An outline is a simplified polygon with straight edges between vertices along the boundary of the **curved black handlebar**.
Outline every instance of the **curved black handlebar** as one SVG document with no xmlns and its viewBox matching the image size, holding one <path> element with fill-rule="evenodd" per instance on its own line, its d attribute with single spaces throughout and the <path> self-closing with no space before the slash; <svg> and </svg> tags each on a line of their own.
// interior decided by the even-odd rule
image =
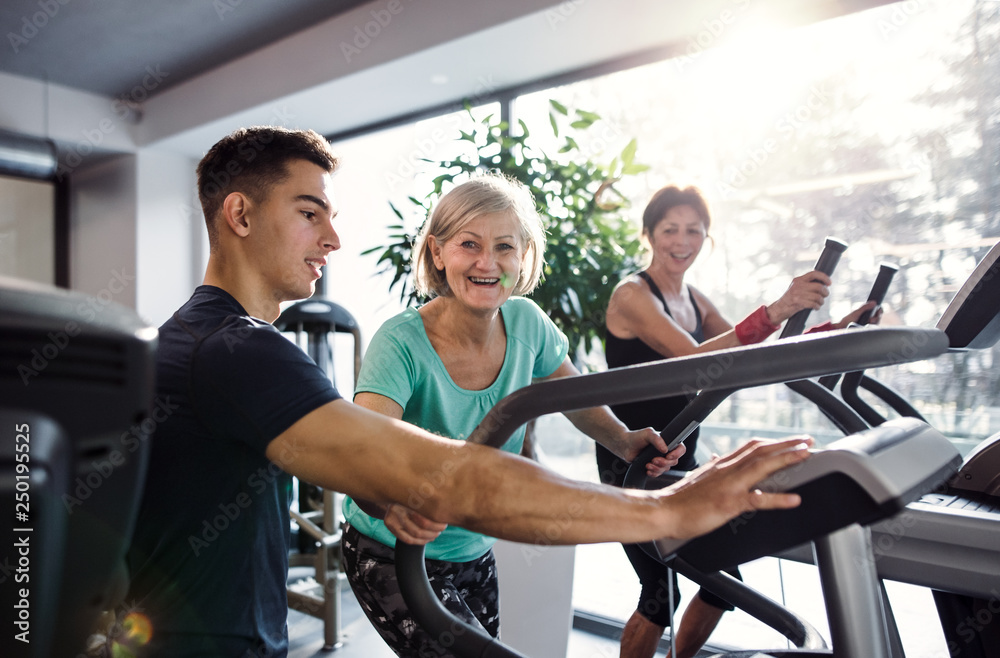
<svg viewBox="0 0 1000 658">
<path fill-rule="evenodd" d="M 497 403 L 471 434 L 469 440 L 494 447 L 502 446 L 521 425 L 542 415 L 600 406 L 640 401 L 696 392 L 753 387 L 815 377 L 824 374 L 877 367 L 932 358 L 946 350 L 946 336 L 937 329 L 900 327 L 866 329 L 863 340 L 856 330 L 838 330 L 796 337 L 763 345 L 742 346 L 705 354 L 680 357 L 536 383 L 513 392 Z"/>
<path fill-rule="evenodd" d="M 844 401 L 873 427 L 884 423 L 886 419 L 859 396 L 858 389 L 864 381 L 873 381 L 860 370 L 844 374 L 840 392 Z M 859 317 L 857 324 L 863 326 L 868 324 L 873 313 L 883 302 L 889 286 L 898 269 L 895 265 L 883 262 L 868 297 L 868 301 L 873 301 L 877 304 Z M 886 394 L 894 401 L 885 400 L 896 410 L 905 409 L 900 415 L 915 417 L 923 420 L 922 416 L 910 405 L 893 391 L 887 390 Z M 819 379 L 819 383 L 832 391 L 840 380 L 840 375 L 829 375 Z M 873 386 L 888 388 L 876 382 Z M 897 405 L 896 400 L 900 401 Z"/>
<path fill-rule="evenodd" d="M 705 573 L 690 565 L 678 556 L 670 561 L 671 568 L 696 584 L 721 597 L 731 604 L 762 622 L 769 627 L 778 631 L 798 648 L 813 651 L 821 651 L 828 648 L 820 632 L 802 618 L 785 607 L 724 572 Z"/>
<path fill-rule="evenodd" d="M 703 391 L 675 416 L 659 434 L 667 443 L 669 452 L 686 439 L 724 400 L 742 387 Z M 861 415 L 844 404 L 824 387 L 809 379 L 800 379 L 784 383 L 792 390 L 816 404 L 831 421 L 846 434 L 860 431 L 868 427 Z M 654 446 L 650 445 L 643 449 L 632 463 L 645 464 L 654 458 L 663 454 Z M 642 474 L 633 476 L 628 471 L 623 486 L 627 488 L 642 488 Z"/>
<path fill-rule="evenodd" d="M 501 643 L 482 629 L 468 624 L 453 616 L 438 599 L 430 585 L 424 560 L 424 547 L 413 545 L 397 540 L 395 556 L 397 577 L 403 597 L 409 610 L 418 624 L 442 646 L 460 656 L 482 658 L 526 658 L 524 655 Z"/>
</svg>

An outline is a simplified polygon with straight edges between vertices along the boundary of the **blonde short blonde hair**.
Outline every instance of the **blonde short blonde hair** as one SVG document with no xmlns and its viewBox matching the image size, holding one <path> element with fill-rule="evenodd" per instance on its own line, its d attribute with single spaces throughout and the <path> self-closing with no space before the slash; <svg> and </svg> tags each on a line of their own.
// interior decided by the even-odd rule
<svg viewBox="0 0 1000 658">
<path fill-rule="evenodd" d="M 541 218 L 536 209 L 534 200 L 528 188 L 519 182 L 499 174 L 485 174 L 454 187 L 439 199 L 419 235 L 413 251 L 412 268 L 416 290 L 424 297 L 447 296 L 450 292 L 444 271 L 435 267 L 428 236 L 433 236 L 440 245 L 455 236 L 468 223 L 484 215 L 498 213 L 508 213 L 517 220 L 524 249 L 518 281 L 511 294 L 522 295 L 529 293 L 536 288 L 541 277 L 544 262 L 545 232 Z"/>
</svg>

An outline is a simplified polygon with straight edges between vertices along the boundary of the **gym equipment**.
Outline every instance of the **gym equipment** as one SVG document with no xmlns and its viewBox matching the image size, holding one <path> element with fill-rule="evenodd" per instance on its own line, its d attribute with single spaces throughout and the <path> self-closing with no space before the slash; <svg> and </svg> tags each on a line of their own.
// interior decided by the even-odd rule
<svg viewBox="0 0 1000 658">
<path fill-rule="evenodd" d="M 873 309 L 864 312 L 859 318 L 856 324 L 861 326 L 865 326 L 869 324 L 871 317 L 875 311 L 883 302 L 889 286 L 898 269 L 898 267 L 890 263 L 880 263 L 880 269 L 875 281 L 869 294 L 867 301 L 873 301 L 877 304 Z M 834 389 L 840 379 L 840 375 L 831 375 L 819 378 L 819 383 L 829 389 Z"/>
<path fill-rule="evenodd" d="M 528 420 L 541 415 L 606 404 L 658 398 L 694 390 L 720 390 L 777 383 L 838 372 L 900 362 L 899 354 L 904 346 L 919 346 L 909 351 L 907 361 L 930 358 L 945 351 L 947 340 L 938 330 L 902 328 L 866 328 L 862 340 L 857 331 L 843 330 L 791 338 L 771 344 L 740 347 L 700 356 L 691 356 L 538 383 L 516 391 L 499 402 L 480 424 L 472 436 L 485 445 L 501 446 L 515 429 Z M 423 547 L 397 542 L 397 576 L 406 601 L 418 622 L 462 656 L 518 656 L 491 637 L 450 617 L 431 592 L 423 565 Z M 925 479 L 931 481 L 954 461 L 955 451 L 932 434 L 927 435 L 935 451 L 947 456 L 922 456 L 931 469 Z M 831 539 L 827 548 L 832 563 L 845 546 L 856 557 L 863 549 L 864 532 L 852 529 L 846 539 Z M 858 442 L 868 441 L 873 448 L 903 441 L 869 438 Z M 842 653 L 846 656 L 881 656 L 876 646 L 871 653 Z M 836 577 L 839 587 L 843 570 L 831 566 L 831 578 Z M 912 496 L 913 486 L 896 486 L 906 496 Z M 884 479 L 876 466 L 871 477 L 872 481 Z M 868 636 L 878 635 L 876 628 Z M 885 509 L 899 506 L 899 501 Z M 916 488 L 928 485 L 922 481 Z"/>
<path fill-rule="evenodd" d="M 872 527 L 879 577 L 932 588 L 951 656 L 965 658 L 986 658 L 1000 655 L 1000 433 L 985 439 L 967 456 L 958 473 L 944 487 L 911 504 L 901 515 Z M 949 337 L 949 352 L 991 348 L 1000 338 L 1000 287 L 995 284 L 1000 271 L 1000 243 L 987 253 L 951 301 L 936 325 Z M 859 397 L 857 389 L 862 387 L 903 417 L 921 418 L 918 412 L 899 394 L 860 371 L 845 376 L 841 386 L 841 396 L 873 425 L 881 426 L 886 420 Z M 809 562 L 809 556 L 802 549 L 781 556 Z"/>
<path fill-rule="evenodd" d="M 154 354 L 157 333 L 130 310 L 104 299 L 0 276 L 0 498 L 5 513 L 0 537 L 4 609 L 15 624 L 6 623 L 5 654 L 41 658 L 79 655 L 101 612 L 115 608 L 124 596 L 128 582 L 124 558 L 133 530 L 149 457 L 149 434 L 169 411 L 169 401 L 154 401 Z"/>
<path fill-rule="evenodd" d="M 340 563 L 340 544 L 342 533 L 340 518 L 341 494 L 299 481 L 299 510 L 289 510 L 299 529 L 298 553 L 290 556 L 290 566 L 313 564 L 315 568 L 315 579 L 305 579 L 289 584 L 286 597 L 290 608 L 324 621 L 324 650 L 332 650 L 342 646 L 340 601 L 342 590 Z M 352 335 L 354 348 L 354 382 L 358 378 L 361 362 L 361 337 L 359 325 L 351 314 L 341 306 L 324 299 L 311 298 L 294 304 L 283 311 L 273 325 L 280 331 L 293 333 L 296 341 L 335 384 L 333 350 L 329 340 L 332 333 L 347 333 Z M 302 345 L 303 336 L 307 344 Z"/>
<path fill-rule="evenodd" d="M 889 609 L 884 609 L 884 620 L 872 625 L 852 615 L 856 604 L 850 603 L 859 594 L 872 618 L 883 619 L 876 584 L 879 577 L 949 590 L 947 596 L 959 591 L 959 603 L 952 608 L 949 652 L 964 656 L 997 656 L 1000 639 L 987 637 L 982 628 L 983 621 L 997 622 L 996 602 L 1000 591 L 1000 541 L 996 540 L 1000 509 L 996 505 L 1000 438 L 992 437 L 971 453 L 946 493 L 934 492 L 909 505 L 899 514 L 874 525 L 868 548 L 860 547 L 865 538 L 838 540 L 817 551 L 819 561 L 806 544 L 778 555 L 808 562 L 835 563 L 838 556 L 853 555 L 852 569 L 865 564 L 867 577 L 852 584 L 861 588 L 845 598 L 835 568 L 822 567 L 821 578 L 834 585 L 826 592 L 828 608 L 837 619 L 831 619 L 835 655 L 901 655 Z M 944 314 L 938 326 L 948 334 L 951 350 L 992 346 L 1000 334 L 1000 287 L 987 285 L 998 273 L 999 245 L 990 252 Z M 773 602 L 729 585 L 712 579 L 676 556 L 672 565 L 699 584 L 706 585 L 785 634 L 798 646 L 815 650 L 823 645 L 813 629 Z M 488 638 L 470 639 L 467 630 L 454 624 L 437 627 L 447 637 L 469 645 L 462 655 L 514 655 Z M 955 467 L 955 452 L 940 444 L 940 435 L 916 420 L 898 419 L 888 424 L 895 431 L 905 431 L 895 426 L 908 423 L 918 436 L 925 435 L 945 459 L 938 465 L 944 470 Z M 902 341 L 896 348 L 893 363 L 915 360 L 924 337 L 915 334 L 916 341 Z M 944 473 L 937 470 L 915 488 L 901 487 L 904 494 L 893 499 L 892 507 L 898 507 Z M 896 267 L 884 264 L 870 297 L 879 302 Z M 900 396 L 888 396 L 889 404 L 903 416 L 919 417 Z M 698 385 L 681 386 L 681 390 L 713 389 L 711 370 L 704 368 Z M 860 344 L 884 328 L 856 330 Z M 911 454 L 923 469 L 929 456 L 920 448 Z M 857 646 L 855 638 L 861 628 L 867 629 L 861 635 L 874 646 Z M 824 398 L 831 408 L 841 408 L 845 405 L 837 398 Z M 863 377 L 860 381 L 871 391 L 883 390 Z M 980 490 L 975 495 L 957 488 L 963 485 Z M 710 568 L 722 563 L 702 562 L 701 567 Z M 946 613 L 942 610 L 942 624 L 948 625 Z M 419 563 L 407 567 L 419 570 Z M 722 370 L 730 364 L 718 363 Z M 969 641 L 975 635 L 976 647 Z M 405 572 L 400 568 L 401 584 Z"/>
<path fill-rule="evenodd" d="M 932 588 L 950 655 L 965 658 L 986 658 L 1000 655 L 1000 542 L 1000 433 L 983 441 L 968 457 L 948 486 L 922 496 L 899 514 L 872 526 L 874 558 L 879 580 L 887 579 Z M 937 326 L 949 336 L 949 351 L 992 347 L 1000 337 L 1000 288 L 990 284 L 1000 272 L 1000 245 L 996 245 L 985 257 L 952 300 Z M 903 418 L 924 419 L 911 404 L 895 391 L 859 370 L 845 374 L 840 387 L 841 399 L 871 426 L 883 426 L 887 419 L 860 398 L 858 388 L 866 390 Z M 881 302 L 895 268 L 884 264 L 869 298 Z M 725 579 L 702 575 L 692 567 L 684 574 L 721 594 Z M 777 554 L 781 557 L 809 563 L 816 562 L 810 546 L 804 545 Z M 902 646 L 892 630 L 891 656 L 902 656 Z M 840 406 L 834 399 L 814 400 L 826 411 Z M 739 597 L 738 585 L 726 590 L 725 596 Z M 836 385 L 837 375 L 819 379 Z M 886 620 L 891 623 L 891 611 L 886 609 Z M 678 560 L 679 570 L 689 566 Z"/>
</svg>

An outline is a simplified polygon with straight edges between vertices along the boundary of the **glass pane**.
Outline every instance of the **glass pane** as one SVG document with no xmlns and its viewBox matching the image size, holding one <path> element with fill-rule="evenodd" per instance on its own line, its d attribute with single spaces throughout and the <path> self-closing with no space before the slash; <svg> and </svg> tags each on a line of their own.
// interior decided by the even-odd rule
<svg viewBox="0 0 1000 658">
<path fill-rule="evenodd" d="M 544 148 L 557 145 L 549 127 L 549 100 L 601 115 L 602 121 L 580 135 L 582 150 L 607 164 L 637 137 L 636 162 L 649 165 L 648 171 L 623 178 L 614 187 L 633 204 L 627 212 L 638 227 L 644 205 L 654 191 L 669 183 L 698 185 L 706 194 L 712 212 L 711 241 L 686 278 L 709 296 L 732 323 L 781 294 L 792 277 L 812 269 L 827 235 L 849 242 L 835 275 L 830 300 L 809 322 L 838 319 L 866 299 L 882 261 L 900 267 L 885 300 L 883 325 L 934 326 L 950 299 L 992 245 L 1000 241 L 1000 178 L 997 174 L 1000 133 L 1000 60 L 992 56 L 1000 45 L 1000 5 L 994 2 L 930 0 L 898 3 L 791 30 L 762 30 L 737 36 L 718 48 L 520 97 L 514 109 Z M 1000 429 L 998 350 L 994 348 L 883 369 L 870 373 L 902 394 L 964 452 Z M 726 452 L 751 434 L 769 436 L 807 431 L 825 442 L 841 435 L 810 405 L 783 387 L 764 387 L 736 394 L 712 415 L 702 431 L 702 451 Z M 576 605 L 624 619 L 634 608 L 638 585 L 627 562 L 607 547 L 580 546 L 577 553 Z M 559 471 L 597 478 L 590 444 L 557 420 L 545 420 L 539 433 L 541 453 Z M 902 618 L 907 655 L 941 655 L 945 644 L 928 598 L 900 595 L 913 606 Z M 603 585 L 622 581 L 630 592 L 624 604 Z M 722 641 L 744 646 L 743 630 Z"/>
<path fill-rule="evenodd" d="M 548 104 L 553 97 L 566 106 L 598 113 L 604 120 L 582 135 L 583 150 L 608 163 L 635 136 L 639 142 L 636 161 L 651 166 L 647 172 L 626 177 L 614 186 L 632 203 L 629 214 L 638 226 L 644 204 L 655 190 L 669 183 L 697 184 L 708 198 L 712 212 L 711 241 L 686 278 L 709 296 L 732 323 L 762 302 L 777 299 L 792 277 L 812 269 L 826 236 L 837 236 L 851 245 L 840 260 L 830 301 L 809 322 L 840 318 L 866 298 L 882 261 L 900 266 L 886 298 L 883 325 L 933 326 L 957 289 L 1000 236 L 1000 180 L 996 176 L 1000 115 L 1000 67 L 980 53 L 995 51 L 1000 39 L 1000 5 L 967 1 L 898 3 L 792 30 L 747 34 L 726 46 L 520 97 L 515 110 L 539 139 L 549 133 Z M 1000 428 L 1000 415 L 994 407 L 1000 388 L 996 348 L 885 369 L 871 373 L 914 402 L 933 424 L 952 437 L 964 452 Z M 738 439 L 732 426 L 785 433 L 805 428 L 831 438 L 838 435 L 810 406 L 785 390 L 758 390 L 738 394 L 712 417 L 723 427 L 720 449 Z"/>
<path fill-rule="evenodd" d="M 49 285 L 55 285 L 54 184 L 47 182 L 0 176 L 0 275 L 25 279 Z"/>
</svg>

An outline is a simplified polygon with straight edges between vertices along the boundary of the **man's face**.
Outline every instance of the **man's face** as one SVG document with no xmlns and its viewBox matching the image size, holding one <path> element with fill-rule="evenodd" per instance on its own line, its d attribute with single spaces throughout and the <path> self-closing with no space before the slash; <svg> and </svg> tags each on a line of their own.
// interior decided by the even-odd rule
<svg viewBox="0 0 1000 658">
<path fill-rule="evenodd" d="M 261 204 L 251 204 L 249 212 L 251 224 L 248 247 L 255 268 L 263 277 L 262 284 L 267 287 L 263 292 L 276 302 L 304 299 L 312 295 L 329 253 L 341 247 L 339 238 L 331 222 L 338 212 L 332 188 L 332 175 L 314 163 L 304 160 L 293 160 L 286 165 L 288 176 L 284 181 L 273 186 Z"/>
</svg>

